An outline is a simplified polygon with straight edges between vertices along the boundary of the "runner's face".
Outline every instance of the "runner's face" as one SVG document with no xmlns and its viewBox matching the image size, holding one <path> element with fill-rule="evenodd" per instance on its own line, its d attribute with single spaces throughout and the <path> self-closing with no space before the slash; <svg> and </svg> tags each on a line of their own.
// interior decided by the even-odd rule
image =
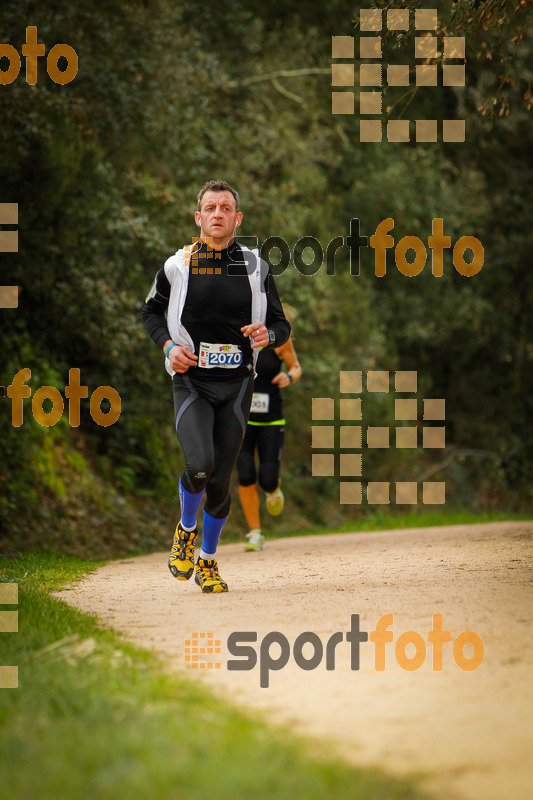
<svg viewBox="0 0 533 800">
<path fill-rule="evenodd" d="M 195 220 L 197 225 L 201 227 L 203 238 L 210 237 L 216 247 L 225 247 L 233 239 L 235 228 L 241 224 L 242 218 L 242 213 L 236 211 L 236 204 L 235 199 L 229 191 L 207 191 L 202 198 L 200 211 L 195 212 Z"/>
</svg>

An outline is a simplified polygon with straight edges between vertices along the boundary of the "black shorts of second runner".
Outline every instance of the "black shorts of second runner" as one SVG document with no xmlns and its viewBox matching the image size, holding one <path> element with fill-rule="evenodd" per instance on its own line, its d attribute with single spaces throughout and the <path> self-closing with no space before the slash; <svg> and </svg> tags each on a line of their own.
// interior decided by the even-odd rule
<svg viewBox="0 0 533 800">
<path fill-rule="evenodd" d="M 240 486 L 254 485 L 257 479 L 254 455 L 256 447 L 259 455 L 259 466 L 258 483 L 265 492 L 274 492 L 278 486 L 284 441 L 285 425 L 252 425 L 248 424 L 243 444 L 237 462 L 238 477 Z"/>
<path fill-rule="evenodd" d="M 187 373 L 176 373 L 173 377 L 173 388 L 176 432 L 185 457 L 186 467 L 181 479 L 183 487 L 192 494 L 206 489 L 205 511 L 212 517 L 223 518 L 228 516 L 231 502 L 230 489 L 230 478 L 244 437 L 253 391 L 253 375 L 235 380 L 208 381 L 190 377 Z"/>
</svg>

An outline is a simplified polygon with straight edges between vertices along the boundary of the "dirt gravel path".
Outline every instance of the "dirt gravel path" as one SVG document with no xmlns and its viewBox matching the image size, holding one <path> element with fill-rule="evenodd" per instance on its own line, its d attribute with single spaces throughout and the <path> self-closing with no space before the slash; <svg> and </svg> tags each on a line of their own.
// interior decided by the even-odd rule
<svg viewBox="0 0 533 800">
<path fill-rule="evenodd" d="M 219 565 L 231 591 L 217 596 L 203 595 L 193 581 L 177 583 L 168 572 L 165 553 L 109 563 L 59 597 L 83 611 L 95 613 L 101 621 L 126 633 L 129 640 L 162 653 L 171 667 L 207 684 L 252 712 L 257 707 L 295 731 L 330 741 L 338 753 L 356 765 L 378 765 L 395 774 L 423 773 L 425 786 L 441 800 L 524 800 L 532 796 L 533 708 L 533 657 L 530 646 L 532 601 L 531 558 L 533 522 L 525 521 L 295 538 L 271 541 L 261 553 L 244 553 L 242 545 L 230 544 L 219 549 Z M 234 631 L 257 631 L 256 653 L 266 633 L 279 630 L 291 645 L 290 661 L 282 670 L 270 672 L 269 688 L 261 688 L 259 666 L 247 671 L 228 671 L 227 637 Z M 421 667 L 415 671 L 404 670 L 396 661 L 395 648 L 398 637 L 405 631 L 418 631 L 427 644 L 434 614 L 443 614 L 444 628 L 451 632 L 452 643 L 443 645 L 443 670 L 433 671 L 431 644 Z M 346 638 L 352 614 L 359 614 L 361 630 L 372 632 L 381 616 L 392 612 L 394 641 L 385 645 L 385 671 L 375 671 L 373 642 L 360 644 L 360 670 L 351 670 L 351 650 Z M 325 646 L 332 633 L 344 631 L 344 640 L 337 644 L 335 670 L 326 670 L 325 659 L 311 672 L 299 668 L 293 658 L 292 645 L 300 633 L 314 631 Z M 484 642 L 484 659 L 476 671 L 462 671 L 454 661 L 452 641 L 465 629 L 477 633 Z M 185 641 L 200 632 L 212 632 L 221 643 L 221 655 L 199 655 L 200 661 L 219 661 L 220 668 L 194 668 L 184 661 Z M 310 659 L 314 648 L 307 643 L 301 654 Z M 273 643 L 269 652 L 276 659 L 281 649 Z M 465 645 L 464 658 L 472 656 L 473 646 Z M 416 647 L 410 644 L 405 653 L 411 658 Z"/>
</svg>

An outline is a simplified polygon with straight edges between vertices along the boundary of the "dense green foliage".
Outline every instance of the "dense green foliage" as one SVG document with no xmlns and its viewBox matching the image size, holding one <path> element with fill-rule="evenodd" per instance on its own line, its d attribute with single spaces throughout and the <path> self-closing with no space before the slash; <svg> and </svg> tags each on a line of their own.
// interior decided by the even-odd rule
<svg viewBox="0 0 533 800">
<path fill-rule="evenodd" d="M 33 419 L 30 400 L 24 400 L 24 425 L 12 428 L 8 399 L 1 402 L 0 515 L 9 549 L 32 544 L 102 554 L 167 544 L 157 523 L 175 518 L 175 489 L 182 462 L 172 431 L 171 391 L 160 354 L 144 334 L 139 314 L 145 294 L 164 259 L 195 234 L 192 218 L 197 190 L 209 178 L 221 176 L 240 189 L 246 236 L 282 236 L 292 248 L 303 235 L 312 235 L 325 247 L 335 236 L 348 236 L 350 218 L 360 218 L 362 235 L 371 236 L 382 218 L 393 217 L 395 242 L 409 234 L 427 241 L 433 217 L 442 217 L 453 244 L 461 235 L 474 235 L 484 244 L 485 267 L 469 279 L 453 269 L 450 249 L 445 256 L 443 278 L 432 277 L 429 264 L 416 279 L 399 274 L 390 250 L 386 277 L 374 277 L 373 251 L 362 249 L 361 276 L 350 275 L 347 248 L 339 249 L 333 274 L 302 275 L 292 264 L 276 279 L 283 299 L 298 310 L 293 336 L 304 370 L 303 380 L 285 393 L 289 428 L 283 476 L 291 497 L 284 529 L 341 519 L 355 509 L 338 505 L 338 478 L 311 478 L 311 397 L 338 396 L 339 369 L 419 370 L 419 397 L 446 397 L 447 449 L 378 451 L 365 456 L 365 480 L 414 480 L 425 474 L 447 481 L 447 502 L 471 508 L 521 510 L 531 507 L 533 386 L 531 236 L 527 210 L 531 170 L 530 79 L 527 4 L 503 2 L 436 4 L 450 34 L 467 30 L 467 87 L 384 93 L 384 105 L 401 107 L 406 118 L 466 118 L 466 143 L 359 144 L 357 117 L 331 115 L 331 36 L 357 33 L 348 2 L 298 4 L 284 0 L 223 4 L 153 0 L 80 4 L 19 1 L 1 8 L 0 39 L 21 51 L 26 25 L 35 25 L 46 49 L 65 41 L 79 53 L 79 74 L 69 85 L 54 85 L 41 57 L 37 85 L 27 86 L 23 69 L 14 83 L 0 87 L 0 202 L 19 202 L 20 253 L 2 255 L 2 284 L 21 286 L 19 309 L 0 311 L 3 323 L 0 383 L 7 386 L 19 368 L 30 367 L 32 392 L 44 384 L 64 390 L 70 368 L 78 367 L 90 394 L 100 385 L 112 385 L 122 396 L 122 415 L 113 427 L 96 426 L 84 399 L 80 428 L 69 427 L 67 410 L 58 425 L 46 429 Z M 393 394 L 364 397 L 365 424 L 394 425 Z M 406 41 L 390 36 L 384 42 L 385 61 L 404 62 Z M 242 529 L 240 511 L 235 512 L 227 530 Z M 378 2 L 383 9 L 403 4 Z"/>
</svg>

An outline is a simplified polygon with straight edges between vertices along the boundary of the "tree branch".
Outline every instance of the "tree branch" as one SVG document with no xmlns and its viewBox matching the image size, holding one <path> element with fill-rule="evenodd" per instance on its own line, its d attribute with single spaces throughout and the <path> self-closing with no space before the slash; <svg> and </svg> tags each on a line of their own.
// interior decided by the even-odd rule
<svg viewBox="0 0 533 800">
<path fill-rule="evenodd" d="M 231 88 L 250 84 L 267 80 L 271 80 L 273 82 L 276 78 L 283 77 L 289 78 L 310 75 L 331 75 L 331 69 L 317 68 L 301 68 L 303 69 L 289 70 L 281 70 L 271 73 L 253 76 L 239 81 L 232 81 L 227 84 Z"/>
</svg>

